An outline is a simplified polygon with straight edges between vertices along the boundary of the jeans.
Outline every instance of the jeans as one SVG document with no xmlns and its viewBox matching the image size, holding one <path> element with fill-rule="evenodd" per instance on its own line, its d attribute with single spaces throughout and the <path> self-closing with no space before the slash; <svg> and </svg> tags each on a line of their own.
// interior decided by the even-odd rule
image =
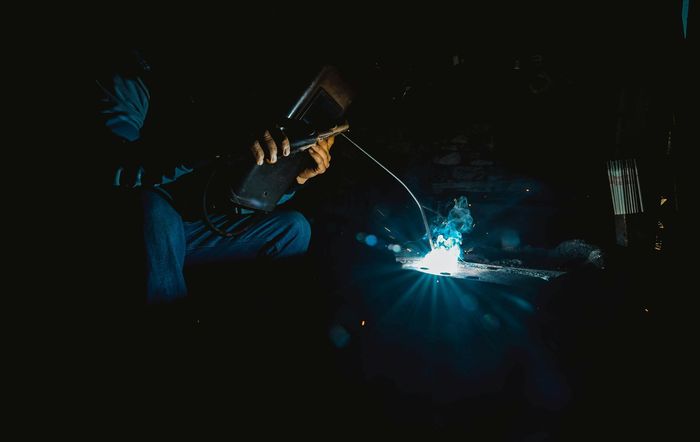
<svg viewBox="0 0 700 442">
<path fill-rule="evenodd" d="M 223 215 L 211 216 L 212 222 L 219 228 L 228 232 L 237 232 L 247 225 L 246 229 L 232 237 L 225 237 L 213 232 L 203 220 L 191 222 L 185 221 L 164 195 L 156 190 L 142 190 L 141 199 L 146 266 L 146 295 L 148 303 L 165 303 L 175 301 L 187 296 L 187 287 L 183 271 L 186 266 L 229 263 L 234 266 L 236 262 L 258 259 L 278 259 L 304 254 L 310 242 L 310 225 L 303 215 L 294 211 L 283 211 L 262 215 L 243 215 L 233 218 Z"/>
</svg>

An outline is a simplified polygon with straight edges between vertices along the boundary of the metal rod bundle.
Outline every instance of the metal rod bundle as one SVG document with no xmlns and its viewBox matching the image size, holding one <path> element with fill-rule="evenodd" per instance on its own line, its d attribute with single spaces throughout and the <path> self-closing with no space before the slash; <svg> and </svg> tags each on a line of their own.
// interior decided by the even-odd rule
<svg viewBox="0 0 700 442">
<path fill-rule="evenodd" d="M 607 162 L 607 168 L 614 212 L 615 215 L 624 215 L 644 212 L 640 183 L 635 159 L 625 159 L 623 160 L 612 160 Z"/>
</svg>

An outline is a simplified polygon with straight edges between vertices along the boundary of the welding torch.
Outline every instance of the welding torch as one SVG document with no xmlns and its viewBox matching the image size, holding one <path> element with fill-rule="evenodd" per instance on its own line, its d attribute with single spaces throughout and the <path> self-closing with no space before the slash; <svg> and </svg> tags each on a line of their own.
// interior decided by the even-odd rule
<svg viewBox="0 0 700 442">
<path fill-rule="evenodd" d="M 324 140 L 340 134 L 349 130 L 349 125 L 347 121 L 343 123 L 323 132 L 317 133 L 313 131 L 301 137 L 296 137 L 291 134 L 289 128 L 283 125 L 277 126 L 290 141 L 290 155 L 296 153 L 304 151 L 315 145 L 316 142 L 320 140 Z"/>
</svg>

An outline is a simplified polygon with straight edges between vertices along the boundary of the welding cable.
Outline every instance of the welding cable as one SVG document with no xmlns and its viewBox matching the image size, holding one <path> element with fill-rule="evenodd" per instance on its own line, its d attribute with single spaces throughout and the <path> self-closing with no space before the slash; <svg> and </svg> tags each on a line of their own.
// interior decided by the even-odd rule
<svg viewBox="0 0 700 442">
<path fill-rule="evenodd" d="M 429 224 L 422 206 L 420 202 L 406 184 L 393 173 L 370 154 L 351 139 L 344 133 L 341 133 L 342 136 L 384 170 L 401 184 L 411 196 L 417 205 L 421 215 L 430 247 L 432 251 L 434 248 L 432 237 L 430 230 Z"/>
<path fill-rule="evenodd" d="M 207 196 L 210 186 L 216 175 L 219 169 L 215 168 L 211 173 L 206 183 L 202 196 L 202 201 L 203 217 L 205 222 L 212 231 L 221 236 L 230 238 L 241 234 L 248 230 L 253 225 L 253 221 L 256 221 L 261 215 L 257 213 L 250 215 L 249 219 L 243 224 L 243 226 L 228 232 L 216 226 L 210 218 L 207 206 L 208 205 Z"/>
</svg>

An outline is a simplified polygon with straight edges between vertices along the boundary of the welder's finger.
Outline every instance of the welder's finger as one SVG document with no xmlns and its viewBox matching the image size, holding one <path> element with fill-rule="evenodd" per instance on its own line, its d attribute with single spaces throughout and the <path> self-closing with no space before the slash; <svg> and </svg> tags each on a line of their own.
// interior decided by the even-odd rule
<svg viewBox="0 0 700 442">
<path fill-rule="evenodd" d="M 330 156 L 327 150 L 317 145 L 311 147 L 311 150 L 316 153 L 320 156 L 324 164 L 325 168 L 329 167 L 330 160 Z"/>
<path fill-rule="evenodd" d="M 290 143 L 288 139 L 282 130 L 277 127 L 270 130 L 272 136 L 276 144 L 281 150 L 283 156 L 289 156 L 291 149 Z"/>
<path fill-rule="evenodd" d="M 328 147 L 328 151 L 330 151 L 330 149 L 334 143 L 335 139 L 335 136 L 332 136 L 327 139 Z"/>
<path fill-rule="evenodd" d="M 119 186 L 124 187 L 130 188 L 135 186 L 136 180 L 136 169 L 133 167 L 120 167 L 119 174 Z"/>
<path fill-rule="evenodd" d="M 267 160 L 271 165 L 277 161 L 277 153 L 278 149 L 274 139 L 268 130 L 266 130 L 262 137 L 265 148 L 268 154 Z"/>
<path fill-rule="evenodd" d="M 285 135 L 282 141 L 282 144 L 283 156 L 287 156 L 290 154 L 291 150 L 291 145 L 289 140 Z"/>
<path fill-rule="evenodd" d="M 330 150 L 330 146 L 327 140 L 328 139 L 318 139 L 316 143 L 316 146 L 319 147 L 326 152 L 327 152 Z"/>
<path fill-rule="evenodd" d="M 326 140 L 320 140 L 317 142 L 317 146 L 319 147 L 321 151 L 325 152 L 328 162 L 331 160 L 330 149 L 332 145 L 333 141 L 327 141 L 331 139 L 330 138 Z"/>
<path fill-rule="evenodd" d="M 258 140 L 255 140 L 251 146 L 251 151 L 255 159 L 257 165 L 261 165 L 263 164 L 264 156 L 264 152 Z"/>
<path fill-rule="evenodd" d="M 316 163 L 315 172 L 319 174 L 324 172 L 328 167 L 328 163 L 315 147 L 309 149 L 310 154 Z"/>
<path fill-rule="evenodd" d="M 308 151 L 311 156 L 315 162 L 316 164 L 314 168 L 312 169 L 307 169 L 307 171 L 310 171 L 313 176 L 314 176 L 321 172 L 319 172 L 324 166 L 323 160 L 321 156 L 311 148 Z"/>
</svg>

